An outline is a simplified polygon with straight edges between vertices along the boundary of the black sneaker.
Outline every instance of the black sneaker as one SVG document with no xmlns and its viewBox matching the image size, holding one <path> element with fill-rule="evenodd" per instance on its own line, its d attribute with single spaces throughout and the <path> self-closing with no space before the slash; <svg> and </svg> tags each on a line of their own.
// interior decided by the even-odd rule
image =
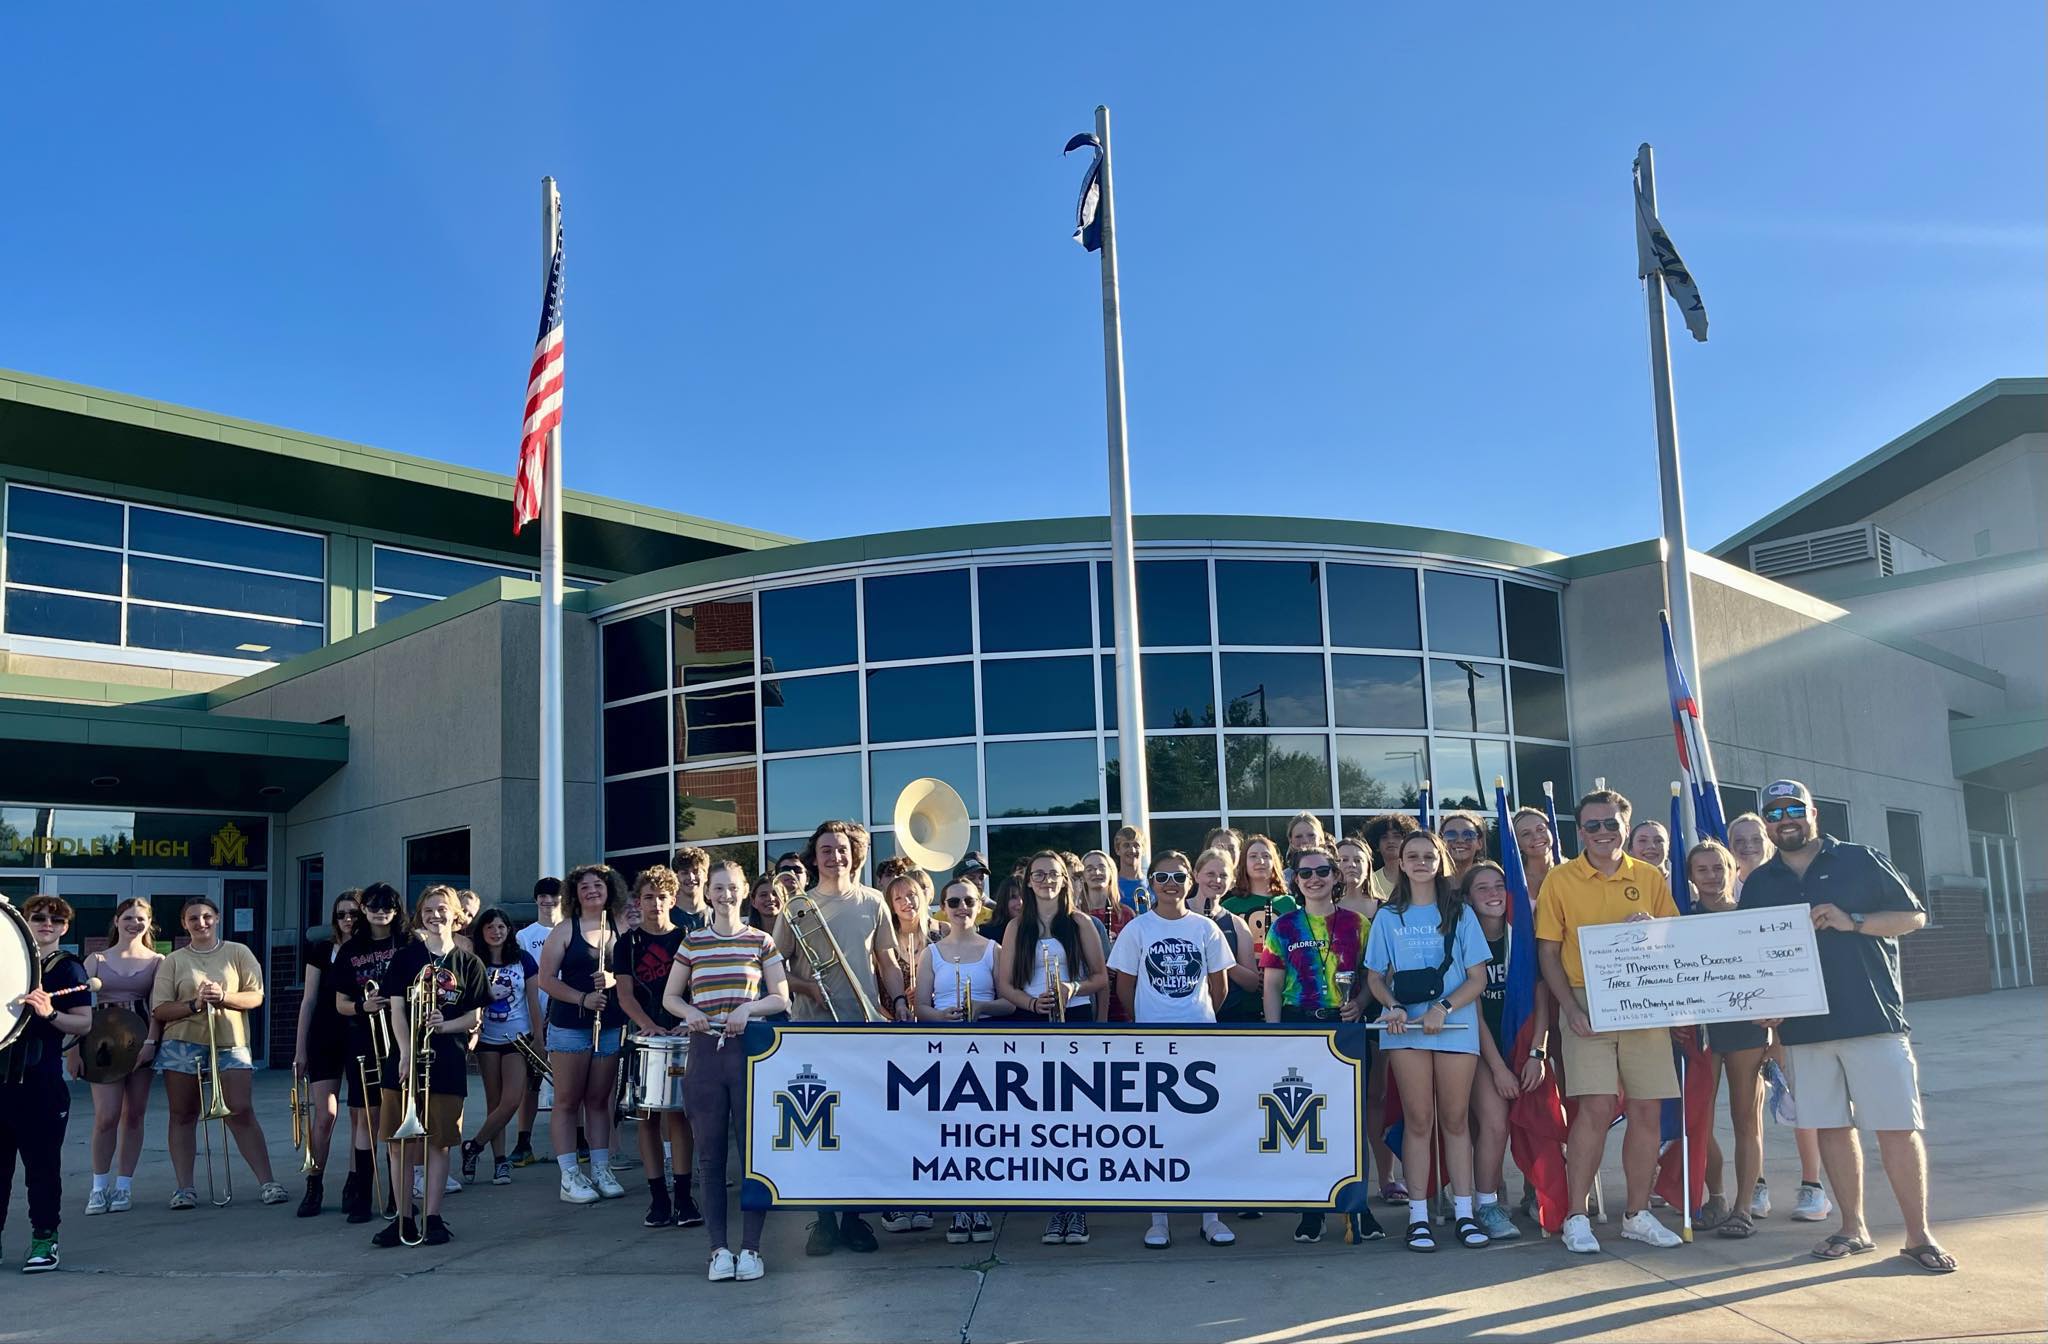
<svg viewBox="0 0 2048 1344">
<path fill-rule="evenodd" d="M 838 1244 L 837 1221 L 836 1216 L 828 1212 L 822 1212 L 809 1228 L 805 1252 L 807 1256 L 822 1256 L 832 1254 Z"/>
<path fill-rule="evenodd" d="M 851 1212 L 841 1215 L 839 1234 L 839 1240 L 850 1250 L 857 1253 L 870 1253 L 878 1250 L 878 1243 L 872 1227 L 863 1219 Z"/>
<path fill-rule="evenodd" d="M 1263 1216 L 1263 1211 L 1254 1209 L 1240 1210 L 1234 1215 L 1237 1220 L 1244 1221 L 1260 1220 Z"/>
<path fill-rule="evenodd" d="M 408 1219 L 403 1228 L 398 1220 L 387 1223 L 374 1234 L 370 1243 L 376 1248 L 389 1248 L 401 1245 L 401 1235 L 411 1237 L 415 1231 Z"/>
<path fill-rule="evenodd" d="M 674 1213 L 667 1189 L 657 1183 L 650 1183 L 653 1187 L 648 1210 L 643 1220 L 643 1227 L 650 1228 L 666 1227 L 671 1223 Z"/>
<path fill-rule="evenodd" d="M 323 1179 L 319 1171 L 307 1174 L 304 1193 L 296 1211 L 296 1216 L 302 1218 L 318 1216 L 322 1210 L 323 1194 Z"/>
<path fill-rule="evenodd" d="M 369 1221 L 372 1217 L 369 1183 L 360 1172 L 352 1170 L 345 1180 L 341 1201 L 347 1223 L 358 1224 Z"/>
<path fill-rule="evenodd" d="M 22 1273 L 29 1274 L 53 1271 L 59 1268 L 60 1260 L 56 1232 L 37 1232 L 33 1234 L 28 1254 L 22 1265 Z"/>
<path fill-rule="evenodd" d="M 687 1190 L 680 1192 L 675 1208 L 674 1223 L 677 1227 L 689 1228 L 703 1225 L 705 1220 L 702 1212 Z"/>
<path fill-rule="evenodd" d="M 482 1148 L 473 1141 L 465 1141 L 462 1145 L 462 1151 L 460 1168 L 462 1181 L 466 1184 L 473 1183 L 477 1178 L 478 1161 Z"/>
<path fill-rule="evenodd" d="M 452 1234 L 443 1219 L 437 1215 L 429 1215 L 426 1220 L 424 1244 L 431 1246 L 444 1245 L 452 1241 Z"/>
<path fill-rule="evenodd" d="M 1346 1241 L 1353 1244 L 1385 1239 L 1386 1233 L 1373 1214 L 1369 1211 L 1348 1215 L 1346 1230 Z"/>
<path fill-rule="evenodd" d="M 530 1143 L 522 1143 L 515 1146 L 506 1160 L 514 1167 L 524 1167 L 534 1165 L 537 1160 Z"/>
<path fill-rule="evenodd" d="M 1322 1239 L 1324 1227 L 1324 1215 L 1316 1212 L 1303 1213 L 1293 1234 L 1294 1241 L 1302 1243 L 1316 1243 Z"/>
</svg>

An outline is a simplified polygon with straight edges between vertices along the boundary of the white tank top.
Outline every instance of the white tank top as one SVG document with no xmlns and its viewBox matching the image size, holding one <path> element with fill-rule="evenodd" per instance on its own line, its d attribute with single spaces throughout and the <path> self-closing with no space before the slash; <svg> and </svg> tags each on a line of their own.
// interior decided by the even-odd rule
<svg viewBox="0 0 2048 1344">
<path fill-rule="evenodd" d="M 1047 936 L 1040 939 L 1032 964 L 1030 978 L 1025 987 L 1026 995 L 1035 998 L 1046 992 L 1046 969 L 1049 959 L 1055 978 L 1070 984 L 1086 977 L 1082 969 L 1068 967 L 1065 950 L 1057 938 Z M 1091 1003 L 1091 996 L 1082 993 L 1068 1000 L 1068 1008 Z"/>
<path fill-rule="evenodd" d="M 965 987 L 976 1005 L 987 1005 L 998 997 L 994 978 L 995 962 L 998 946 L 993 940 L 987 940 L 979 959 L 962 963 L 954 963 L 941 953 L 936 943 L 928 946 L 925 953 L 932 966 L 933 1007 L 941 1012 L 958 1006 L 961 1001 L 961 989 Z"/>
</svg>

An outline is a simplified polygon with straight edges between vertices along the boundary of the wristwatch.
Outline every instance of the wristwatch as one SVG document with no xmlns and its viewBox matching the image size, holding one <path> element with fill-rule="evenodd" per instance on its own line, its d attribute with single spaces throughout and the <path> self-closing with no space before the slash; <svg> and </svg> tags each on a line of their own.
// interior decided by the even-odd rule
<svg viewBox="0 0 2048 1344">
<path fill-rule="evenodd" d="M 1859 933 L 1863 932 L 1865 921 L 1865 915 L 1860 912 L 1850 912 L 1849 917 L 1852 923 L 1852 930 Z"/>
<path fill-rule="evenodd" d="M 1438 1006 L 1442 1008 L 1447 1014 L 1456 1011 L 1448 997 L 1439 1000 Z"/>
<path fill-rule="evenodd" d="M 1532 1046 L 1528 1053 L 1529 1058 L 1537 1060 L 1543 1060 L 1547 1059 L 1547 1052 L 1545 1048 L 1540 1046 Z"/>
</svg>

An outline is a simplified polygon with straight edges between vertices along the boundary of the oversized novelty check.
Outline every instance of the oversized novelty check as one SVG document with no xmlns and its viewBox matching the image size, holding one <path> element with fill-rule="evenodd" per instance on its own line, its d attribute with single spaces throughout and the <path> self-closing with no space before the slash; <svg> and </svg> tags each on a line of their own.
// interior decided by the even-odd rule
<svg viewBox="0 0 2048 1344">
<path fill-rule="evenodd" d="M 1808 905 L 1796 905 L 1581 927 L 1578 934 L 1591 1026 L 1600 1031 L 1806 1016 L 1829 1011 Z"/>
</svg>

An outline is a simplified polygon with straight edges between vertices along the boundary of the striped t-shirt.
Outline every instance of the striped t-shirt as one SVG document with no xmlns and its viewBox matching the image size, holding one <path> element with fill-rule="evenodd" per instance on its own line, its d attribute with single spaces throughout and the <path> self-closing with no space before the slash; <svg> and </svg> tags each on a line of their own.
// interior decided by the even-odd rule
<svg viewBox="0 0 2048 1344">
<path fill-rule="evenodd" d="M 765 966 L 781 957 L 768 933 L 746 925 L 733 935 L 721 934 L 708 926 L 688 932 L 675 956 L 689 966 L 688 1001 L 717 1024 L 734 1008 L 760 997 Z"/>
</svg>

